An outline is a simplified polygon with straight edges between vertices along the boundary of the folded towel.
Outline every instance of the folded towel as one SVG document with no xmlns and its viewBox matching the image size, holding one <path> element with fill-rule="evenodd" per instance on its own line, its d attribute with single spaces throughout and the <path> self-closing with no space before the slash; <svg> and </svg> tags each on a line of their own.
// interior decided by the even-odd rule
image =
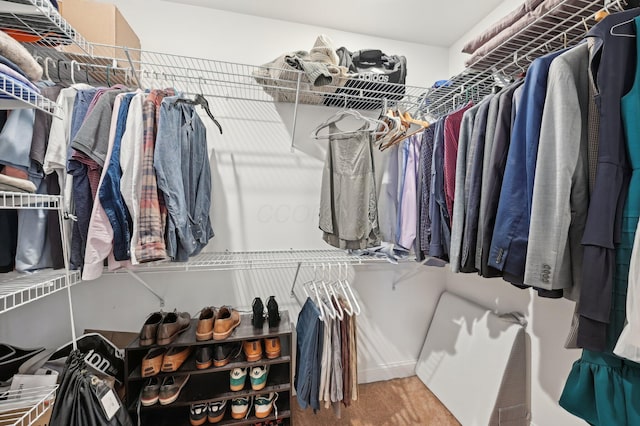
<svg viewBox="0 0 640 426">
<path fill-rule="evenodd" d="M 38 81 L 41 79 L 43 72 L 42 68 L 28 51 L 18 42 L 4 32 L 4 31 L 0 31 L 0 54 L 8 59 L 22 69 L 31 81 Z"/>
</svg>

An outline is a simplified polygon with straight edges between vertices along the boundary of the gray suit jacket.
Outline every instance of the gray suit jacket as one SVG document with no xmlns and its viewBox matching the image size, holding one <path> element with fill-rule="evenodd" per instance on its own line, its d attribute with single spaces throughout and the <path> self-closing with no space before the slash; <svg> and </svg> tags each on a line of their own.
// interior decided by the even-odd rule
<svg viewBox="0 0 640 426">
<path fill-rule="evenodd" d="M 453 213 L 451 220 L 451 234 L 450 265 L 453 273 L 460 272 L 460 262 L 465 213 L 465 181 L 467 169 L 467 157 L 470 139 L 472 135 L 474 122 L 476 114 L 479 108 L 479 104 L 473 106 L 464 113 L 461 124 L 456 163 L 455 190 L 454 196 Z"/>
<path fill-rule="evenodd" d="M 589 61 L 588 45 L 584 43 L 559 56 L 551 64 L 543 113 L 533 196 L 531 220 L 525 272 L 525 284 L 549 290 L 566 289 L 564 296 L 576 301 L 580 285 L 583 249 L 581 243 L 589 201 L 588 176 L 588 149 Z"/>
</svg>

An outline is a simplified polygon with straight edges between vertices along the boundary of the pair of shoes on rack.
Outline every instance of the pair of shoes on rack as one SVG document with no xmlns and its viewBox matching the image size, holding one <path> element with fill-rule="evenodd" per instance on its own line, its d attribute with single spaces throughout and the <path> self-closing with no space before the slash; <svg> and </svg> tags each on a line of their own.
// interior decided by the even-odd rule
<svg viewBox="0 0 640 426">
<path fill-rule="evenodd" d="M 196 351 L 196 369 L 207 369 L 212 365 L 216 367 L 222 367 L 228 364 L 233 359 L 237 358 L 242 353 L 242 344 L 239 342 L 234 342 L 230 343 L 227 343 L 203 346 L 198 347 Z"/>
<path fill-rule="evenodd" d="M 223 419 L 227 405 L 227 400 L 213 402 L 192 404 L 190 408 L 190 421 L 191 425 L 196 426 L 202 425 L 207 421 L 210 423 L 218 423 Z"/>
<path fill-rule="evenodd" d="M 249 397 L 244 397 L 234 398 L 231 403 L 232 417 L 234 419 L 242 419 L 248 416 L 252 403 L 255 407 L 255 416 L 258 418 L 265 418 L 269 416 L 275 407 L 277 416 L 277 407 L 274 405 L 278 397 L 278 393 L 272 392 L 271 393 L 262 395 L 256 395 L 253 400 Z"/>
<path fill-rule="evenodd" d="M 269 327 L 273 328 L 278 326 L 280 321 L 280 314 L 278 304 L 274 296 L 270 296 L 267 303 L 267 316 Z M 252 306 L 253 315 L 252 318 L 252 323 L 255 328 L 262 328 L 264 323 L 265 316 L 264 311 L 264 306 L 260 297 L 255 297 Z"/>
<path fill-rule="evenodd" d="M 250 377 L 251 388 L 254 390 L 262 390 L 266 386 L 269 369 L 269 365 L 265 365 L 261 366 L 257 366 L 250 368 L 246 368 L 237 367 L 230 371 L 230 387 L 231 391 L 240 391 L 244 389 L 247 375 Z"/>
<path fill-rule="evenodd" d="M 202 309 L 200 313 L 196 331 L 196 341 L 217 340 L 224 340 L 240 325 L 241 319 L 240 315 L 238 311 L 227 306 L 224 306 L 217 310 L 213 307 L 206 307 Z"/>
<path fill-rule="evenodd" d="M 262 357 L 262 340 L 259 339 L 255 340 L 243 341 L 243 348 L 245 355 L 247 361 L 252 362 L 259 361 Z M 281 353 L 281 349 L 280 338 L 276 336 L 276 337 L 264 338 L 264 345 L 266 357 L 270 359 L 278 358 Z"/>
<path fill-rule="evenodd" d="M 168 348 L 161 347 L 150 349 L 144 357 L 141 366 L 141 377 L 149 377 L 154 376 L 161 372 L 174 372 L 178 370 L 190 355 L 192 348 L 188 346 L 183 347 L 179 346 Z"/>
<path fill-rule="evenodd" d="M 175 311 L 169 313 L 157 312 L 152 313 L 145 321 L 140 332 L 139 341 L 140 346 L 149 346 L 154 344 L 163 345 L 167 345 L 173 342 L 178 336 L 189 328 L 191 318 L 189 313 L 185 312 L 179 312 Z"/>
<path fill-rule="evenodd" d="M 181 391 L 190 377 L 190 375 L 183 376 L 166 376 L 160 383 L 160 378 L 156 377 L 152 377 L 145 385 L 142 390 L 140 397 L 141 404 L 144 406 L 150 406 L 160 402 L 161 405 L 167 405 L 172 403 L 178 398 Z"/>
</svg>

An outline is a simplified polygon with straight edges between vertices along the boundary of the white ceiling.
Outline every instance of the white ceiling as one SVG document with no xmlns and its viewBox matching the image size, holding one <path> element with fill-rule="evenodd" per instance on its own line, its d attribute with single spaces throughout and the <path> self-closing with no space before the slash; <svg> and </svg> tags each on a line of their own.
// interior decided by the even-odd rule
<svg viewBox="0 0 640 426">
<path fill-rule="evenodd" d="M 207 7 L 220 10 L 317 26 L 391 39 L 445 47 L 449 47 L 498 5 L 502 0 L 344 0 L 302 1 L 298 0 L 164 0 L 171 2 Z"/>
</svg>

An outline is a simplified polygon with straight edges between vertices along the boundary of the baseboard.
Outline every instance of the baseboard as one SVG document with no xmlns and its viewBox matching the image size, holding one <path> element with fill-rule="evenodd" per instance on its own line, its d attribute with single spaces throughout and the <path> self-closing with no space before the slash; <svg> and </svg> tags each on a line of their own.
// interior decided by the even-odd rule
<svg viewBox="0 0 640 426">
<path fill-rule="evenodd" d="M 415 375 L 415 371 L 417 360 L 408 360 L 408 361 L 379 365 L 373 368 L 361 369 L 358 372 L 358 379 L 359 383 L 369 383 L 413 376 Z"/>
</svg>

